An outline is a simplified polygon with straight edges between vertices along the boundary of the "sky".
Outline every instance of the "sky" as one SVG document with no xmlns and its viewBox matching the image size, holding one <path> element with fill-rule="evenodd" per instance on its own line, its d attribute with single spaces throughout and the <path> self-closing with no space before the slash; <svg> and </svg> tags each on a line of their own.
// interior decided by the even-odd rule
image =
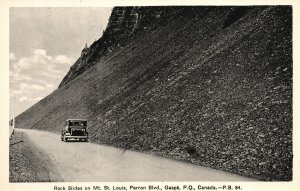
<svg viewBox="0 0 300 191">
<path fill-rule="evenodd" d="M 18 115 L 54 91 L 69 70 L 71 65 L 78 59 L 86 43 L 89 45 L 101 37 L 107 25 L 112 8 L 10 8 L 10 25 L 9 29 L 10 45 L 9 49 L 10 53 L 9 57 L 10 61 L 9 67 L 10 83 L 10 119 Z"/>
</svg>

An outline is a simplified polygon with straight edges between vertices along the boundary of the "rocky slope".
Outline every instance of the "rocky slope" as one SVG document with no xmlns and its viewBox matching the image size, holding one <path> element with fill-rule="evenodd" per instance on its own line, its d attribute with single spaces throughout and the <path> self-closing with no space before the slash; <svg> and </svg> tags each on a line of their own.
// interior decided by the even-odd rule
<svg viewBox="0 0 300 191">
<path fill-rule="evenodd" d="M 17 127 L 43 129 L 59 133 L 67 118 L 88 118 L 91 141 L 98 143 L 155 154 L 227 171 L 264 180 L 292 180 L 292 9 L 288 6 L 272 6 L 270 7 L 172 7 L 174 12 L 158 19 L 146 28 L 138 32 L 120 48 L 116 48 L 103 56 L 95 57 L 95 63 L 86 62 L 91 65 L 83 72 L 62 82 L 61 86 L 50 95 L 17 117 L 16 122 Z M 94 53 L 87 52 L 87 57 L 97 53 L 96 48 Z"/>
<path fill-rule="evenodd" d="M 78 76 L 97 63 L 101 58 L 105 57 L 108 53 L 120 48 L 127 44 L 137 33 L 143 30 L 147 29 L 148 26 L 153 24 L 158 21 L 162 18 L 173 15 L 182 9 L 177 7 L 176 9 L 172 9 L 172 7 L 115 7 L 112 12 L 108 25 L 101 38 L 93 43 L 90 47 L 86 47 L 82 50 L 82 54 L 64 78 L 59 86 L 59 88 L 66 84 L 70 81 L 74 79 Z"/>
</svg>

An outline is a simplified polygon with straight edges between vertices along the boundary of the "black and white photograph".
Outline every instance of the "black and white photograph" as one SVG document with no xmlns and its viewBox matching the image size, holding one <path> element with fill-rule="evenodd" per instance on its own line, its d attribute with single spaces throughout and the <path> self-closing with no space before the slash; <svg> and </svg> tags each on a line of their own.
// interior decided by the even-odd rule
<svg viewBox="0 0 300 191">
<path fill-rule="evenodd" d="M 65 190 L 90 190 L 85 187 L 77 187 L 76 182 L 90 182 L 92 190 L 245 190 L 238 184 L 275 183 L 295 184 L 295 132 L 293 108 L 295 67 L 294 50 L 294 4 L 265 5 L 261 4 L 226 5 L 222 4 L 204 5 L 199 4 L 183 5 L 149 5 L 73 6 L 11 6 L 8 10 L 8 92 L 8 118 L 3 122 L 7 141 L 7 180 L 9 184 L 32 183 L 51 183 L 50 191 L 66 189 L 57 183 L 71 182 L 75 184 Z M 140 184 L 122 185 L 129 182 L 173 182 L 173 184 L 156 185 Z M 104 186 L 105 182 L 120 182 L 119 186 Z M 217 182 L 225 182 L 226 186 L 220 186 Z M 191 181 L 194 185 L 183 185 Z"/>
</svg>

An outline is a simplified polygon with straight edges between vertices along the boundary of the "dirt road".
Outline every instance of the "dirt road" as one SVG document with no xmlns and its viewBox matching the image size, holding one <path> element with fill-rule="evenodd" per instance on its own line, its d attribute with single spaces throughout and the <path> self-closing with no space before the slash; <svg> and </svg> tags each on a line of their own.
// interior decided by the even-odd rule
<svg viewBox="0 0 300 191">
<path fill-rule="evenodd" d="M 24 132 L 15 131 L 10 140 L 9 155 L 9 181 L 12 182 L 59 182 L 63 181 L 59 174 L 55 164 L 52 161 L 48 154 L 45 153 L 38 148 L 35 143 L 34 144 Z M 6 188 L 1 190 L 7 190 Z"/>
<path fill-rule="evenodd" d="M 50 159 L 56 166 L 58 172 L 64 181 L 78 181 L 83 182 L 87 181 L 91 182 L 114 181 L 253 181 L 255 180 L 212 169 L 172 160 L 136 152 L 130 151 L 125 152 L 121 149 L 84 142 L 62 142 L 60 139 L 60 135 L 48 132 L 34 130 L 16 129 L 16 131 L 20 131 L 25 133 L 40 151 L 48 155 Z"/>
</svg>

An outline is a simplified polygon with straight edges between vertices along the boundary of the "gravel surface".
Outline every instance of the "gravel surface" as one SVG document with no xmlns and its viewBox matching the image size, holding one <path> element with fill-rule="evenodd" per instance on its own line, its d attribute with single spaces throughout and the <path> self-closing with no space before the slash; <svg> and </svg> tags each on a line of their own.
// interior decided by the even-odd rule
<svg viewBox="0 0 300 191">
<path fill-rule="evenodd" d="M 9 181 L 12 182 L 54 182 L 62 180 L 60 176 L 57 172 L 56 167 L 51 161 L 48 155 L 47 155 L 37 147 L 33 144 L 27 136 L 27 135 L 22 132 L 15 131 L 10 141 L 9 158 Z"/>
<path fill-rule="evenodd" d="M 51 156 L 51 160 L 55 162 L 58 171 L 65 182 L 94 182 L 115 181 L 113 182 L 124 181 L 130 182 L 137 181 L 248 181 L 255 181 L 257 180 L 230 173 L 177 161 L 138 152 L 130 151 L 124 151 L 123 149 L 84 142 L 73 141 L 65 142 L 61 141 L 59 134 L 43 131 L 24 129 L 18 129 L 30 138 L 32 144 L 37 146 L 43 151 L 44 155 Z M 44 163 L 48 162 L 49 158 L 44 158 Z M 41 171 L 38 169 L 32 169 L 35 170 Z"/>
</svg>

